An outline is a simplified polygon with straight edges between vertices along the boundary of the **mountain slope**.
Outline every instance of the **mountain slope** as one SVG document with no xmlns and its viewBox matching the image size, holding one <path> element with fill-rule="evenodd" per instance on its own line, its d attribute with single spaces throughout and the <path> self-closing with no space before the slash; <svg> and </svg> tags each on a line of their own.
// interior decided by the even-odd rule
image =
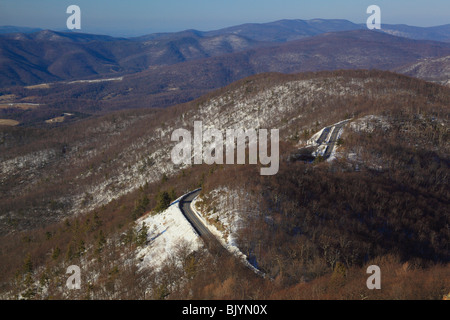
<svg viewBox="0 0 450 320">
<path fill-rule="evenodd" d="M 194 30 L 187 30 L 182 32 L 153 34 L 129 39 L 97 35 L 91 35 L 74 32 L 58 32 L 47 30 L 19 33 L 0 33 L 0 67 L 6 71 L 0 78 L 0 87 L 16 85 L 27 85 L 73 79 L 79 79 L 93 77 L 109 77 L 142 71 L 152 66 L 168 65 L 196 59 L 217 56 L 272 44 L 307 38 L 330 32 L 365 30 L 367 26 L 344 20 L 312 19 L 314 20 L 284 20 L 259 24 L 247 24 L 206 32 Z M 397 25 L 383 25 L 382 32 L 414 39 L 449 41 L 449 25 L 426 28 Z M 6 31 L 15 30 L 5 26 Z"/>
<path fill-rule="evenodd" d="M 162 110 L 148 109 L 121 111 L 54 128 L 0 128 L 0 220 L 2 249 L 0 253 L 0 296 L 7 297 L 24 294 L 36 298 L 60 297 L 105 299 L 133 297 L 187 299 L 218 298 L 243 299 L 252 297 L 265 298 L 292 297 L 360 299 L 366 278 L 353 275 L 365 274 L 367 265 L 376 264 L 384 270 L 395 270 L 384 281 L 384 289 L 366 292 L 364 298 L 441 298 L 448 286 L 449 238 L 448 196 L 449 147 L 448 140 L 450 88 L 389 72 L 355 70 L 296 74 L 267 73 L 246 78 L 191 102 Z M 280 129 L 280 168 L 275 176 L 260 176 L 260 165 L 174 165 L 169 156 L 177 142 L 170 141 L 173 131 L 182 127 L 192 133 L 194 121 L 203 121 L 203 135 L 209 127 L 224 131 L 231 128 Z M 136 252 L 145 251 L 151 255 L 164 246 L 164 237 L 158 238 L 159 245 L 152 248 L 152 239 L 169 230 L 176 233 L 177 225 L 171 217 L 157 216 L 156 208 L 199 186 L 203 189 L 198 207 L 205 220 L 218 229 L 273 281 L 252 278 L 234 263 L 202 248 L 191 253 L 189 244 L 178 243 L 168 259 L 159 262 L 161 269 L 137 270 L 146 257 L 136 257 Z M 323 162 L 318 156 L 313 163 L 288 160 L 323 128 L 347 119 L 333 161 Z M 73 290 L 67 294 L 61 290 L 61 277 L 65 276 L 65 265 L 80 265 L 89 284 L 88 291 Z M 135 225 L 134 221 L 145 215 L 149 226 Z"/>
<path fill-rule="evenodd" d="M 366 24 L 359 24 L 341 19 L 320 19 L 302 20 L 298 19 L 290 20 L 285 19 L 273 22 L 265 23 L 250 23 L 208 32 L 202 34 L 211 35 L 226 34 L 228 33 L 240 35 L 256 40 L 262 41 L 281 42 L 296 40 L 329 32 L 335 32 L 367 29 Z M 449 42 L 450 37 L 450 25 L 446 25 L 431 27 L 418 27 L 406 25 L 382 24 L 381 32 L 402 37 L 418 40 L 428 40 Z"/>
<path fill-rule="evenodd" d="M 267 73 L 246 78 L 191 102 L 162 110 L 148 109 L 121 111 L 54 128 L 0 128 L 0 220 L 2 249 L 0 253 L 0 294 L 10 297 L 27 289 L 26 277 L 34 279 L 33 287 L 46 288 L 49 282 L 52 289 L 36 290 L 34 297 L 64 296 L 56 278 L 64 275 L 66 265 L 79 264 L 90 284 L 88 293 L 91 298 L 124 298 L 136 293 L 139 297 L 191 299 L 196 298 L 247 298 L 256 294 L 261 298 L 275 298 L 280 291 L 291 289 L 291 297 L 304 296 L 317 297 L 314 290 L 297 290 L 302 285 L 314 285 L 313 281 L 324 281 L 324 297 L 359 299 L 366 280 L 355 283 L 354 273 L 365 273 L 365 266 L 375 264 L 386 270 L 395 265 L 392 282 L 384 282 L 384 291 L 366 293 L 370 297 L 417 297 L 440 298 L 447 284 L 448 264 L 439 267 L 439 275 L 433 274 L 433 285 L 414 290 L 405 285 L 405 274 L 422 284 L 427 282 L 422 268 L 449 262 L 448 173 L 449 144 L 448 140 L 450 88 L 389 72 L 355 70 L 294 74 Z M 143 236 L 156 236 L 173 227 L 171 216 L 146 219 L 150 232 L 133 222 L 147 213 L 149 218 L 163 199 L 173 199 L 200 186 L 203 190 L 198 208 L 206 220 L 224 233 L 262 271 L 275 281 L 255 280 L 238 269 L 232 261 L 220 259 L 212 252 L 201 249 L 191 253 L 188 245 L 180 243 L 158 270 L 136 270 L 141 263 L 135 253 L 142 251 L 152 253 L 152 239 Z M 183 128 L 193 132 L 194 121 L 203 121 L 203 131 L 214 127 L 223 133 L 230 128 L 280 129 L 280 168 L 275 176 L 260 176 L 260 165 L 174 165 L 169 156 L 176 143 L 171 141 L 173 130 Z M 318 156 L 313 163 L 288 160 L 323 128 L 347 119 L 333 162 L 323 162 Z M 69 296 L 75 299 L 86 298 L 86 291 L 74 290 Z M 22 265 L 31 259 L 34 268 L 24 273 Z M 244 296 L 241 283 L 248 283 Z"/>
<path fill-rule="evenodd" d="M 124 76 L 122 80 L 93 83 L 82 83 L 70 84 L 62 83 L 50 85 L 48 89 L 20 89 L 3 92 L 15 97 L 10 103 L 30 102 L 43 104 L 38 108 L 25 113 L 15 108 L 2 111 L 8 114 L 8 118 L 15 114 L 13 119 L 23 123 L 57 116 L 64 112 L 94 113 L 127 108 L 154 107 L 164 107 L 192 100 L 206 93 L 248 76 L 264 72 L 275 72 L 290 73 L 310 71 L 348 69 L 375 69 L 392 70 L 425 58 L 445 56 L 450 54 L 450 44 L 439 42 L 412 40 L 366 30 L 359 30 L 335 33 L 329 33 L 306 39 L 293 41 L 276 45 L 261 47 L 214 57 L 193 60 L 165 66 L 155 66 L 141 72 Z"/>
<path fill-rule="evenodd" d="M 395 69 L 395 71 L 404 74 L 429 81 L 440 83 L 444 85 L 450 85 L 450 56 L 443 56 L 445 57 L 423 59 L 415 63 L 411 64 Z"/>
<path fill-rule="evenodd" d="M 44 30 L 36 33 L 26 34 L 12 34 L 0 35 L 0 68 L 5 71 L 0 78 L 0 86 L 27 85 L 61 80 L 111 76 L 141 71 L 151 66 L 166 65 L 239 51 L 261 45 L 256 41 L 235 35 L 220 35 L 205 38 L 192 32 L 186 32 L 155 40 L 145 40 L 139 41 L 105 36 Z"/>
<path fill-rule="evenodd" d="M 445 105 L 448 92 L 442 87 L 429 85 L 424 82 L 388 73 L 347 71 L 347 72 L 289 75 L 264 74 L 240 81 L 214 94 L 188 104 L 165 110 L 146 111 L 112 114 L 104 118 L 87 120 L 75 123 L 67 128 L 41 129 L 30 129 L 12 128 L 2 133 L 1 157 L 2 179 L 2 210 L 5 214 L 2 222 L 18 219 L 20 228 L 55 219 L 61 216 L 93 209 L 148 182 L 158 181 L 163 173 L 170 174 L 178 170 L 168 158 L 170 154 L 170 134 L 177 127 L 192 127 L 194 119 L 200 119 L 207 125 L 214 125 L 219 129 L 237 127 L 281 128 L 281 137 L 286 137 L 310 128 L 312 123 L 337 123 L 346 114 L 360 114 L 383 104 L 395 96 L 398 105 L 409 99 L 422 102 L 437 99 L 433 104 Z M 59 204 L 50 215 L 47 206 L 54 202 Z M 24 221 L 19 213 L 22 209 L 30 213 Z M 36 203 L 31 210 L 26 206 Z M 429 97 L 429 90 L 436 91 Z M 55 193 L 50 193 L 55 188 L 59 190 Z"/>
<path fill-rule="evenodd" d="M 258 41 L 281 42 L 285 42 L 309 37 L 328 32 L 334 32 L 364 29 L 364 27 L 346 20 L 327 20 L 323 19 L 305 20 L 296 19 L 298 20 L 282 20 L 269 23 L 254 23 L 245 24 L 208 32 L 206 34 L 210 35 L 225 34 L 229 33 L 244 36 Z"/>
<path fill-rule="evenodd" d="M 432 40 L 437 41 L 450 42 L 450 24 L 440 26 L 430 27 L 417 27 L 405 25 L 401 25 L 383 24 L 381 31 L 390 34 L 398 36 L 403 37 L 419 40 Z"/>
</svg>

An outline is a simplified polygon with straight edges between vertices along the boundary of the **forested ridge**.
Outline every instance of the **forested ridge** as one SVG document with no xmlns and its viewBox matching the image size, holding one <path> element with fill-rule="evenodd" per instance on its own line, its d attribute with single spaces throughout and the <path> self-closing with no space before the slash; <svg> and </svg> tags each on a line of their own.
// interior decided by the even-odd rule
<svg viewBox="0 0 450 320">
<path fill-rule="evenodd" d="M 134 110 L 122 111 L 56 128 L 5 128 L 1 134 L 2 165 L 19 157 L 45 150 L 58 150 L 38 163 L 30 163 L 20 172 L 2 178 L 2 188 L 11 194 L 2 203 L 2 233 L 0 251 L 0 293 L 6 298 L 47 299 L 69 298 L 82 299 L 429 299 L 440 299 L 450 291 L 449 244 L 450 236 L 448 175 L 449 163 L 448 123 L 449 119 L 450 88 L 387 72 L 362 70 L 309 73 L 295 75 L 265 74 L 244 79 L 189 103 L 162 110 Z M 95 194 L 86 193 L 82 199 L 87 212 L 74 216 L 66 215 L 71 202 L 60 201 L 59 196 L 107 181 L 118 172 L 130 170 L 138 158 L 138 174 L 147 174 L 156 159 L 149 156 L 161 142 L 149 139 L 159 126 L 169 132 L 182 121 L 195 119 L 197 112 L 217 107 L 217 117 L 232 111 L 234 121 L 243 121 L 259 98 L 270 102 L 265 108 L 278 110 L 270 112 L 266 124 L 280 127 L 280 170 L 276 176 L 260 176 L 258 166 L 201 165 L 159 173 L 152 181 L 136 185 L 132 191 L 112 197 L 106 202 L 92 209 Z M 238 195 L 226 209 L 235 211 L 242 219 L 242 226 L 236 234 L 238 247 L 268 277 L 263 279 L 251 273 L 233 258 L 217 256 L 203 248 L 190 254 L 182 244 L 161 270 L 138 270 L 135 250 L 144 245 L 142 230 L 136 230 L 134 222 L 145 214 L 154 214 L 166 207 L 168 201 L 201 186 L 205 213 L 214 210 L 214 190 L 225 189 Z M 334 161 L 290 161 L 290 156 L 322 127 L 345 119 L 353 119 L 344 129 Z M 65 291 L 66 267 L 73 264 L 82 266 L 86 282 L 80 291 Z M 366 268 L 371 264 L 379 265 L 383 273 L 383 290 L 368 290 Z M 120 190 L 135 181 L 125 180 L 108 185 L 108 190 Z M 140 139 L 147 143 L 135 146 L 135 152 L 124 154 L 122 149 Z M 293 104 L 283 109 L 277 109 L 276 100 Z M 60 174 L 52 175 L 54 168 L 60 168 Z M 16 186 L 25 179 L 22 190 Z"/>
</svg>

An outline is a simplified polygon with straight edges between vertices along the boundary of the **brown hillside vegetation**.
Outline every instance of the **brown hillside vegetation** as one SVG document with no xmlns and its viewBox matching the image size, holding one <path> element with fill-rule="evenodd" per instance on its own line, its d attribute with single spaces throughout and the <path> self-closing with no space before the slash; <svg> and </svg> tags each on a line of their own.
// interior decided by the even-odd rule
<svg viewBox="0 0 450 320">
<path fill-rule="evenodd" d="M 394 256 L 390 255 L 375 259 L 366 265 L 379 265 L 382 271 L 382 279 L 381 290 L 368 290 L 366 286 L 366 281 L 369 275 L 366 272 L 366 268 L 352 268 L 341 274 L 334 272 L 309 283 L 304 283 L 293 286 L 288 289 L 277 292 L 271 296 L 272 299 L 293 300 L 324 299 L 343 300 L 347 299 L 356 300 L 438 300 L 443 299 L 450 285 L 450 269 L 448 265 L 438 265 L 427 268 L 416 267 L 407 262 L 403 263 Z"/>
<path fill-rule="evenodd" d="M 448 190 L 449 154 L 448 132 L 450 88 L 387 72 L 358 70 L 295 74 L 263 74 L 244 79 L 189 103 L 162 110 L 128 110 L 55 128 L 0 128 L 1 199 L 0 293 L 2 297 L 39 299 L 68 298 L 114 299 L 119 298 L 154 299 L 440 299 L 449 292 L 450 195 Z M 239 194 L 232 209 L 239 213 L 243 223 L 236 235 L 238 246 L 268 277 L 264 280 L 252 274 L 233 259 L 218 256 L 203 249 L 188 255 L 182 245 L 161 270 L 136 270 L 134 250 L 142 244 L 133 225 L 134 220 L 158 206 L 160 192 L 178 195 L 203 186 L 202 196 L 207 207 L 212 201 L 212 191 L 222 187 Z M 197 166 L 181 168 L 172 165 L 170 159 L 170 133 L 176 128 L 192 128 L 193 121 L 199 119 L 222 129 L 240 124 L 250 127 L 279 128 L 282 141 L 280 169 L 276 176 L 261 176 L 258 166 Z M 322 127 L 350 118 L 356 123 L 374 115 L 376 122 L 367 122 L 369 130 L 347 124 L 335 161 L 310 163 L 287 161 L 290 154 Z M 79 292 L 64 292 L 65 268 L 72 264 L 82 265 L 89 283 Z M 366 286 L 366 267 L 376 263 L 382 270 L 382 291 L 369 291 Z"/>
</svg>

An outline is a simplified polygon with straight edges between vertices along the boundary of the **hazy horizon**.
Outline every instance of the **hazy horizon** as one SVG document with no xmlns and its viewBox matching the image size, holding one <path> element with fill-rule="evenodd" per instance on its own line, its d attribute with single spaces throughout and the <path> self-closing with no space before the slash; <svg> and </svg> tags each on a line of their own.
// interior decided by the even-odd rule
<svg viewBox="0 0 450 320">
<path fill-rule="evenodd" d="M 318 0 L 313 3 L 290 0 L 279 1 L 267 0 L 233 0 L 220 2 L 203 0 L 193 0 L 189 1 L 173 0 L 162 2 L 138 0 L 133 1 L 133 5 L 117 1 L 97 0 L 95 2 L 83 0 L 74 1 L 44 0 L 38 2 L 29 0 L 3 0 L 0 4 L 0 26 L 14 26 L 67 31 L 66 21 L 69 16 L 66 12 L 68 6 L 76 3 L 81 9 L 81 28 L 78 32 L 119 36 L 136 36 L 153 33 L 166 32 L 174 32 L 192 29 L 203 31 L 215 30 L 247 23 L 266 23 L 285 19 L 290 20 L 336 19 L 347 20 L 357 24 L 365 23 L 369 15 L 365 12 L 369 5 L 376 4 L 382 9 L 382 24 L 406 24 L 411 26 L 426 27 L 450 24 L 450 3 L 444 0 L 416 1 L 399 0 L 394 3 L 386 0 L 372 1 L 345 0 L 338 3 L 330 0 Z"/>
<path fill-rule="evenodd" d="M 72 32 L 88 34 L 92 34 L 109 36 L 116 37 L 136 37 L 159 33 L 171 33 L 182 32 L 188 30 L 194 30 L 202 32 L 208 32 L 222 29 L 241 25 L 254 23 L 257 24 L 262 24 L 275 22 L 285 20 L 301 20 L 305 21 L 318 20 L 345 20 L 355 24 L 365 24 L 365 22 L 358 22 L 352 21 L 345 19 L 335 19 L 313 18 L 311 19 L 282 19 L 269 21 L 257 22 L 248 22 L 234 25 L 230 25 L 219 28 L 211 29 L 202 29 L 188 28 L 170 31 L 152 31 L 141 33 L 134 33 L 122 32 L 118 31 L 114 32 L 102 32 L 99 30 L 98 32 L 85 30 L 69 30 L 66 28 L 43 28 L 35 26 L 11 25 L 0 25 L 0 27 L 6 27 L 25 28 L 45 30 L 49 30 L 57 32 Z M 421 26 L 396 23 L 385 23 L 385 25 L 407 25 L 413 27 L 419 27 Z M 450 23 L 428 26 L 425 27 L 437 27 L 447 25 L 449 25 Z"/>
</svg>

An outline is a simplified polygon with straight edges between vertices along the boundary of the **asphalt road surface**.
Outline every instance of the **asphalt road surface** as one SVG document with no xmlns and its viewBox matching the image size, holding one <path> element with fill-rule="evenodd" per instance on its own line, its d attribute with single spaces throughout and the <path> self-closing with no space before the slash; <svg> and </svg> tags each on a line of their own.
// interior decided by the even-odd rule
<svg viewBox="0 0 450 320">
<path fill-rule="evenodd" d="M 198 190 L 190 194 L 189 194 L 180 200 L 180 209 L 183 214 L 188 221 L 203 240 L 208 249 L 217 253 L 222 254 L 224 253 L 229 254 L 229 253 L 222 245 L 218 240 L 209 230 L 200 219 L 195 212 L 192 211 L 190 207 L 193 200 L 202 190 Z"/>
<path fill-rule="evenodd" d="M 324 128 L 319 138 L 316 142 L 316 143 L 320 144 L 324 143 L 325 140 L 328 135 L 331 128 L 332 127 L 327 127 L 325 128 Z"/>
<path fill-rule="evenodd" d="M 326 151 L 324 153 L 323 157 L 324 159 L 328 159 L 329 158 L 334 147 L 337 142 L 337 136 L 340 130 L 347 122 L 348 121 L 344 122 L 343 122 L 331 127 L 329 127 L 325 128 L 329 130 L 326 131 L 328 132 L 331 130 L 333 130 L 330 138 L 328 142 L 326 143 L 327 145 Z M 322 133 L 321 137 L 322 139 L 322 135 L 323 135 Z"/>
<path fill-rule="evenodd" d="M 211 253 L 224 257 L 224 256 L 229 257 L 235 258 L 219 241 L 209 230 L 203 223 L 197 215 L 190 207 L 193 200 L 202 190 L 198 190 L 189 194 L 180 200 L 180 209 L 183 214 L 188 221 L 203 240 L 206 246 Z M 241 265 L 249 274 L 256 274 L 261 277 L 266 277 L 263 273 L 252 266 L 247 262 Z"/>
</svg>

